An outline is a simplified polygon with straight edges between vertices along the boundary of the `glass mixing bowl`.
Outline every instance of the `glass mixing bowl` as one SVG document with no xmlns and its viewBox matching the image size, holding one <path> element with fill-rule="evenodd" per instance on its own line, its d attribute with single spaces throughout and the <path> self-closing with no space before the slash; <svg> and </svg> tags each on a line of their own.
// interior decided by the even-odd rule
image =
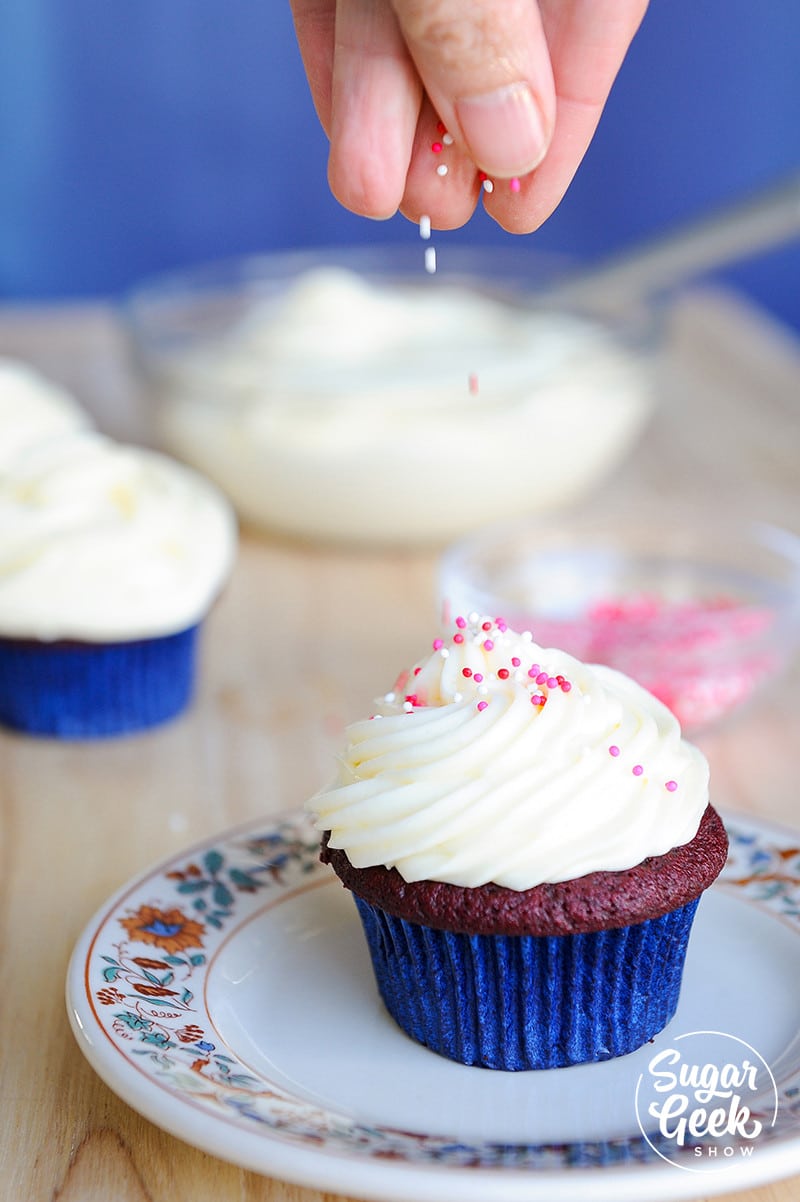
<svg viewBox="0 0 800 1202">
<path fill-rule="evenodd" d="M 205 472 L 226 490 L 247 522 L 299 538 L 381 546 L 440 545 L 490 520 L 555 509 L 587 494 L 612 472 L 633 447 L 652 410 L 656 316 L 649 309 L 624 317 L 554 307 L 547 292 L 558 279 L 561 265 L 516 251 L 454 247 L 441 251 L 435 274 L 425 273 L 422 242 L 394 248 L 348 248 L 262 256 L 212 264 L 145 282 L 130 295 L 124 310 L 146 384 L 154 438 L 161 446 Z"/>
</svg>

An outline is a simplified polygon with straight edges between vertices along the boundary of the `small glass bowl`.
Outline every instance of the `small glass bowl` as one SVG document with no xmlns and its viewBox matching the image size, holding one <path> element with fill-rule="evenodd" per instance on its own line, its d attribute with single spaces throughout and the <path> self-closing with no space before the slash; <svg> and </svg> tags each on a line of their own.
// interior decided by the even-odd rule
<svg viewBox="0 0 800 1202">
<path fill-rule="evenodd" d="M 626 317 L 548 305 L 548 290 L 565 272 L 562 264 L 519 252 L 453 246 L 441 248 L 435 273 L 425 273 L 424 243 L 416 238 L 408 246 L 326 249 L 246 258 L 211 264 L 144 282 L 128 297 L 124 312 L 150 400 L 151 435 L 160 445 L 205 472 L 226 490 L 245 521 L 303 539 L 386 546 L 439 546 L 488 521 L 555 509 L 585 495 L 606 478 L 630 452 L 652 411 L 657 318 L 649 308 Z"/>
<path fill-rule="evenodd" d="M 503 617 L 514 630 L 530 629 L 539 645 L 558 647 L 586 662 L 605 663 L 630 675 L 671 708 L 686 732 L 697 733 L 739 709 L 788 666 L 800 636 L 800 537 L 767 523 L 732 525 L 673 522 L 662 512 L 660 521 L 642 514 L 617 520 L 573 519 L 563 522 L 525 521 L 491 527 L 450 547 L 440 560 L 439 597 L 446 618 L 470 612 Z"/>
</svg>

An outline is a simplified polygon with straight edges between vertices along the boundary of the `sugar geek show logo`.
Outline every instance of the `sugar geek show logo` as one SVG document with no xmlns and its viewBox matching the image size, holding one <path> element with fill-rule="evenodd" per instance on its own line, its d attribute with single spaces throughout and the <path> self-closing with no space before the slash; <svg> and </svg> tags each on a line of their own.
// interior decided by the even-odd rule
<svg viewBox="0 0 800 1202">
<path fill-rule="evenodd" d="M 670 1044 L 654 1053 L 638 1079 L 635 1099 L 638 1128 L 652 1149 L 664 1160 L 687 1171 L 702 1172 L 724 1171 L 757 1153 L 758 1141 L 777 1119 L 778 1092 L 771 1068 L 753 1047 L 737 1037 L 718 1031 L 695 1031 L 674 1037 Z"/>
</svg>

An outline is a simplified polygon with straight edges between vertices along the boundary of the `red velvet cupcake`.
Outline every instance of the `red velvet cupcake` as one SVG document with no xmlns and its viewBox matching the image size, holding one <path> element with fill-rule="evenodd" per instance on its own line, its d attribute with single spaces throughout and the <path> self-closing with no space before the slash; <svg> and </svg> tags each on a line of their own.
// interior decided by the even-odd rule
<svg viewBox="0 0 800 1202">
<path fill-rule="evenodd" d="M 458 1062 L 508 1070 L 548 1068 L 609 1058 L 633 1051 L 662 1029 L 676 1011 L 690 927 L 700 898 L 726 862 L 727 841 L 721 821 L 708 802 L 708 769 L 702 754 L 682 740 L 674 715 L 632 681 L 611 669 L 585 666 L 559 651 L 537 647 L 529 634 L 516 635 L 502 621 L 459 618 L 450 640 L 435 639 L 432 655 L 402 676 L 371 719 L 351 726 L 337 782 L 309 802 L 323 836 L 322 855 L 353 894 L 368 941 L 378 988 L 391 1015 L 412 1038 Z"/>
</svg>

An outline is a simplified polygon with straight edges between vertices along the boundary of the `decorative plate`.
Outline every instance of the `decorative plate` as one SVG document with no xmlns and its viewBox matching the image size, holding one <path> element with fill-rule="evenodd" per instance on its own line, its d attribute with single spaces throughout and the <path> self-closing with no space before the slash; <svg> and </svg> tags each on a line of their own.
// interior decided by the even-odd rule
<svg viewBox="0 0 800 1202">
<path fill-rule="evenodd" d="M 743 815 L 726 819 L 732 852 L 722 876 L 703 898 L 693 930 L 678 1013 L 653 1044 L 621 1059 L 546 1072 L 499 1073 L 449 1062 L 410 1041 L 393 1023 L 379 1002 L 353 901 L 317 857 L 318 840 L 304 816 L 295 814 L 233 830 L 177 856 L 123 888 L 88 925 L 73 953 L 67 980 L 67 1008 L 77 1041 L 99 1075 L 127 1103 L 166 1131 L 238 1165 L 324 1191 L 377 1199 L 593 1202 L 685 1198 L 729 1192 L 800 1171 L 800 835 Z M 655 1051 L 674 1047 L 688 1034 L 701 1044 L 699 1063 L 714 1057 L 712 1037 L 768 1067 L 775 1105 L 761 1097 L 760 1135 L 746 1134 L 733 1156 L 700 1135 L 682 1147 L 664 1139 L 641 1111 L 640 1092 Z"/>
</svg>

